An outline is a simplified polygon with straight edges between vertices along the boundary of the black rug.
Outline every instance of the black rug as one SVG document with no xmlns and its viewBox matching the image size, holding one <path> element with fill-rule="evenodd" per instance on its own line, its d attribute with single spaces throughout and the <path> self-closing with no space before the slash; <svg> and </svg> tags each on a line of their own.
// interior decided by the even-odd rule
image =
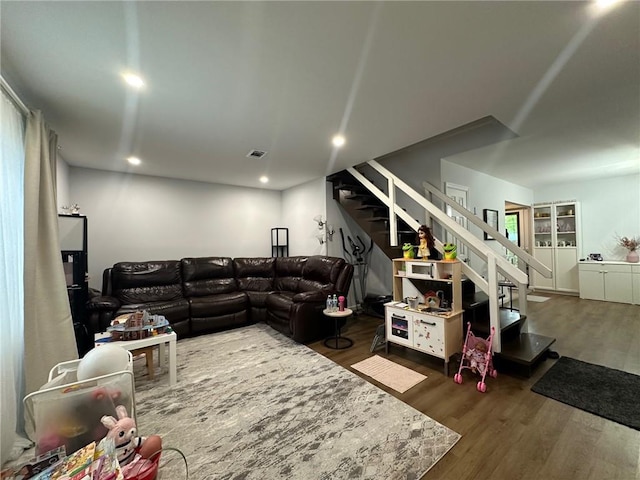
<svg viewBox="0 0 640 480">
<path fill-rule="evenodd" d="M 635 429 L 640 431 L 640 376 L 598 365 L 588 363 L 568 357 L 561 357 L 530 390 L 569 405 L 575 407 Z"/>
</svg>

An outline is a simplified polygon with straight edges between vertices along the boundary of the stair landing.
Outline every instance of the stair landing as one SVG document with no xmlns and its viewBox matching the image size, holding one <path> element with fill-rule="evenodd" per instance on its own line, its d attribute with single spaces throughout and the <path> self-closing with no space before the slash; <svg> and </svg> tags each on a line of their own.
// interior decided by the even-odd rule
<svg viewBox="0 0 640 480">
<path fill-rule="evenodd" d="M 525 371 L 526 376 L 530 376 L 533 370 L 538 363 L 546 358 L 549 349 L 556 339 L 537 334 L 529 333 L 521 333 L 516 337 L 507 342 L 503 342 L 500 353 L 495 355 L 499 359 L 501 365 L 508 368 L 511 364 L 515 364 Z"/>
</svg>

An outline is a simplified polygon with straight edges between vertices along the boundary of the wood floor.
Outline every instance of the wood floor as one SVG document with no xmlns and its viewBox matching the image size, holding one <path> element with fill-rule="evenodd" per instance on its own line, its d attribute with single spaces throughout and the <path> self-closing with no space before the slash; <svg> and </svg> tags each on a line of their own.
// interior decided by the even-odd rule
<svg viewBox="0 0 640 480">
<path fill-rule="evenodd" d="M 483 479 L 640 480 L 640 432 L 536 394 L 529 389 L 556 360 L 546 359 L 534 371 L 530 378 L 499 374 L 496 379 L 487 377 L 487 393 L 479 393 L 474 386 L 478 378 L 466 369 L 462 385 L 454 384 L 452 376 L 458 365 L 452 362 L 449 377 L 443 376 L 442 361 L 400 346 L 392 346 L 388 356 L 381 347 L 375 353 L 426 375 L 427 379 L 403 394 L 396 392 L 349 368 L 352 364 L 369 357 L 376 326 L 384 322 L 381 318 L 360 315 L 349 320 L 342 333 L 354 340 L 354 346 L 345 350 L 330 350 L 320 341 L 308 346 L 378 386 L 418 410 L 462 435 L 461 440 L 422 479 Z M 562 356 L 568 356 L 640 375 L 640 306 L 584 300 L 571 296 L 536 293 L 552 299 L 542 303 L 528 302 L 528 331 L 557 338 L 552 348 Z"/>
</svg>

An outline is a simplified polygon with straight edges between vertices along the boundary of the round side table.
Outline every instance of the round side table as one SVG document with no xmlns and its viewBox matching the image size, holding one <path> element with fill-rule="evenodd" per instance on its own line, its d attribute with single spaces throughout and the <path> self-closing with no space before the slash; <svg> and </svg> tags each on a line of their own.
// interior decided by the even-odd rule
<svg viewBox="0 0 640 480">
<path fill-rule="evenodd" d="M 341 336 L 340 331 L 340 327 L 338 321 L 339 319 L 348 317 L 354 313 L 350 308 L 346 308 L 342 311 L 330 311 L 326 309 L 323 310 L 323 314 L 334 319 L 334 330 L 335 334 L 325 339 L 324 343 L 328 348 L 337 349 L 343 349 L 351 347 L 354 341 L 346 337 Z"/>
</svg>

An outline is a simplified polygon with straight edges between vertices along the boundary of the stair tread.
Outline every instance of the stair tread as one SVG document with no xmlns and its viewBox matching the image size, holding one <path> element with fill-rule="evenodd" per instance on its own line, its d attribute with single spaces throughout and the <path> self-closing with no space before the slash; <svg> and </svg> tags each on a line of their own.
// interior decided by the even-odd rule
<svg viewBox="0 0 640 480">
<path fill-rule="evenodd" d="M 345 199 L 347 199 L 351 200 L 363 198 L 364 199 L 372 199 L 376 197 L 374 195 L 363 192 L 359 193 L 354 193 L 347 195 L 344 196 Z"/>
<path fill-rule="evenodd" d="M 384 234 L 389 235 L 389 230 L 387 229 L 380 229 L 378 230 L 373 230 L 372 233 Z M 415 234 L 415 231 L 411 230 L 397 230 L 396 233 L 399 234 Z"/>
<path fill-rule="evenodd" d="M 361 210 L 378 209 L 384 209 L 388 208 L 384 205 L 379 205 L 365 204 L 367 205 L 362 205 L 354 208 L 357 210 Z"/>
<path fill-rule="evenodd" d="M 526 316 L 522 316 L 518 311 L 511 311 L 507 309 L 499 309 L 500 323 L 500 330 L 502 333 L 522 323 L 526 318 Z M 479 321 L 472 323 L 472 330 L 476 331 L 480 333 L 489 334 L 490 330 L 489 320 L 487 319 L 485 322 Z"/>
<path fill-rule="evenodd" d="M 503 342 L 501 352 L 499 355 L 501 359 L 525 365 L 530 366 L 542 357 L 542 356 L 557 339 L 554 338 L 532 333 L 522 333 L 509 342 Z"/>
</svg>

